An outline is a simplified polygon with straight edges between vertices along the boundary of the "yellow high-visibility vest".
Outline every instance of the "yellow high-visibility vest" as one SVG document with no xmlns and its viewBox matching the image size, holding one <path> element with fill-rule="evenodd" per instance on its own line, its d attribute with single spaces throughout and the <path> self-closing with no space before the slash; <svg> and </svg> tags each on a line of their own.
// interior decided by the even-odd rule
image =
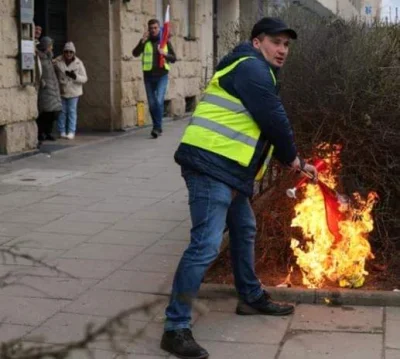
<svg viewBox="0 0 400 359">
<path fill-rule="evenodd" d="M 239 59 L 225 68 L 215 73 L 206 89 L 202 99 L 197 106 L 183 135 L 181 142 L 190 145 L 212 152 L 237 162 L 244 167 L 248 167 L 255 153 L 256 146 L 258 142 L 261 132 L 259 127 L 242 103 L 241 100 L 231 95 L 219 85 L 219 79 L 231 71 L 243 61 L 255 58 L 248 56 Z M 273 154 L 273 145 L 266 147 L 267 154 L 266 159 L 256 176 L 257 181 L 262 179 L 266 171 Z M 276 86 L 276 78 L 271 68 L 270 73 Z"/>
<path fill-rule="evenodd" d="M 151 71 L 153 67 L 153 46 L 151 41 L 147 41 L 145 44 L 144 50 L 142 54 L 142 70 L 145 71 Z M 169 71 L 170 67 L 167 61 L 165 61 L 164 64 L 164 68 Z M 163 48 L 164 52 L 168 52 L 168 46 L 167 43 Z"/>
</svg>

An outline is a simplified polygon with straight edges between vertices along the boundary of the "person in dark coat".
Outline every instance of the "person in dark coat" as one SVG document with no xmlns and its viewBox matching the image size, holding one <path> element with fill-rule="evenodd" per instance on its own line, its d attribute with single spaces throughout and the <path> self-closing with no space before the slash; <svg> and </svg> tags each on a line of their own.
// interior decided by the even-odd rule
<svg viewBox="0 0 400 359">
<path fill-rule="evenodd" d="M 179 358 L 206 359 L 209 353 L 194 340 L 191 329 L 191 319 L 192 302 L 196 297 L 206 271 L 218 254 L 226 225 L 229 229 L 231 257 L 236 289 L 239 297 L 236 315 L 262 315 L 283 316 L 292 314 L 295 308 L 291 304 L 274 302 L 264 289 L 255 272 L 255 254 L 256 220 L 250 203 L 255 181 L 262 180 L 272 155 L 284 166 L 297 171 L 307 171 L 316 179 L 318 175 L 317 169 L 298 156 L 291 125 L 278 94 L 277 76 L 280 68 L 284 65 L 288 55 L 290 42 L 297 38 L 297 33 L 278 18 L 263 18 L 254 25 L 249 41 L 239 45 L 218 64 L 216 72 L 208 85 L 185 130 L 175 156 L 175 161 L 179 164 L 188 189 L 191 223 L 190 244 L 183 254 L 174 277 L 169 305 L 167 306 L 161 348 Z"/>
<path fill-rule="evenodd" d="M 49 37 L 46 36 L 41 38 L 40 42 L 37 47 L 37 53 L 41 66 L 41 74 L 38 92 L 38 105 L 39 117 L 37 118 L 38 136 L 39 145 L 43 140 L 49 140 L 54 141 L 55 139 L 52 135 L 53 122 L 57 119 L 62 109 L 62 105 L 59 85 L 52 59 L 53 59 L 53 40 Z"/>
</svg>

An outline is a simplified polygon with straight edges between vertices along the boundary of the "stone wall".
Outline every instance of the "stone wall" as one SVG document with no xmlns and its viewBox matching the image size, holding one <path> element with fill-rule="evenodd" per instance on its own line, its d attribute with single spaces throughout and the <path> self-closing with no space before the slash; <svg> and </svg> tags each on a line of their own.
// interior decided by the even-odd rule
<svg viewBox="0 0 400 359">
<path fill-rule="evenodd" d="M 191 25 L 192 39 L 185 39 L 185 28 L 184 23 L 186 16 L 182 0 L 171 0 L 171 29 L 173 35 L 171 41 L 179 61 L 172 65 L 166 100 L 170 100 L 169 112 L 170 116 L 182 116 L 185 111 L 185 98 L 200 95 L 204 79 L 204 72 L 207 67 L 209 58 L 212 54 L 212 1 L 191 0 L 191 17 L 193 21 Z M 122 124 L 124 128 L 135 126 L 137 122 L 136 115 L 136 104 L 141 101 L 146 102 L 146 96 L 143 82 L 140 58 L 133 58 L 132 51 L 141 38 L 146 28 L 147 21 L 156 16 L 156 0 L 143 0 L 141 1 L 132 1 L 121 5 L 121 12 L 120 16 L 121 24 L 121 94 Z M 149 118 L 147 113 L 147 122 Z"/>
<path fill-rule="evenodd" d="M 8 0 L 0 2 L 0 108 L 0 154 L 8 154 L 31 150 L 35 148 L 37 143 L 37 130 L 35 120 L 37 116 L 37 99 L 36 92 L 33 86 L 21 86 L 19 77 L 18 40 L 18 35 L 16 13 L 16 1 Z"/>
</svg>

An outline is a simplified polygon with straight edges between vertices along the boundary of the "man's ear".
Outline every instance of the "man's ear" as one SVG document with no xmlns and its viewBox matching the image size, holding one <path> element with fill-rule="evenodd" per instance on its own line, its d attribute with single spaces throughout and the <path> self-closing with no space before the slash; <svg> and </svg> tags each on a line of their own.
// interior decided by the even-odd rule
<svg viewBox="0 0 400 359">
<path fill-rule="evenodd" d="M 260 48 L 260 40 L 258 38 L 254 38 L 252 41 L 253 46 L 258 49 Z"/>
</svg>

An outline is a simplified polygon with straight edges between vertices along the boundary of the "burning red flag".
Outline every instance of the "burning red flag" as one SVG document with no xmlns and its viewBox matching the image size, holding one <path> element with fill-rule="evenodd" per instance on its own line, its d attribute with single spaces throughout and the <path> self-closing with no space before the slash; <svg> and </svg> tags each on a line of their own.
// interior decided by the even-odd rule
<svg viewBox="0 0 400 359">
<path fill-rule="evenodd" d="M 162 32 L 160 44 L 160 49 L 164 49 L 164 48 L 167 44 L 169 36 L 170 24 L 170 6 L 168 5 L 166 10 L 164 22 Z M 161 54 L 160 57 L 159 64 L 160 68 L 163 68 L 165 63 L 165 57 Z"/>
<path fill-rule="evenodd" d="M 326 281 L 338 283 L 342 287 L 350 287 L 357 288 L 362 286 L 368 273 L 365 269 L 365 264 L 368 259 L 374 258 L 368 238 L 373 228 L 372 211 L 378 195 L 374 192 L 370 192 L 366 198 L 362 198 L 358 193 L 354 193 L 351 198 L 337 193 L 336 189 L 338 180 L 333 170 L 338 171 L 341 167 L 339 156 L 340 149 L 338 146 L 327 154 L 325 160 L 331 162 L 331 167 L 328 169 L 324 160 L 319 159 L 313 163 L 319 169 L 319 178 L 318 185 L 307 183 L 308 179 L 304 179 L 293 188 L 287 190 L 288 197 L 296 198 L 296 190 L 304 185 L 304 198 L 295 205 L 295 217 L 292 221 L 291 226 L 301 228 L 304 242 L 295 238 L 291 238 L 291 247 L 296 258 L 296 263 L 301 271 L 304 285 L 311 288 L 321 288 Z M 329 145 L 321 144 L 318 149 L 329 149 Z"/>
</svg>

